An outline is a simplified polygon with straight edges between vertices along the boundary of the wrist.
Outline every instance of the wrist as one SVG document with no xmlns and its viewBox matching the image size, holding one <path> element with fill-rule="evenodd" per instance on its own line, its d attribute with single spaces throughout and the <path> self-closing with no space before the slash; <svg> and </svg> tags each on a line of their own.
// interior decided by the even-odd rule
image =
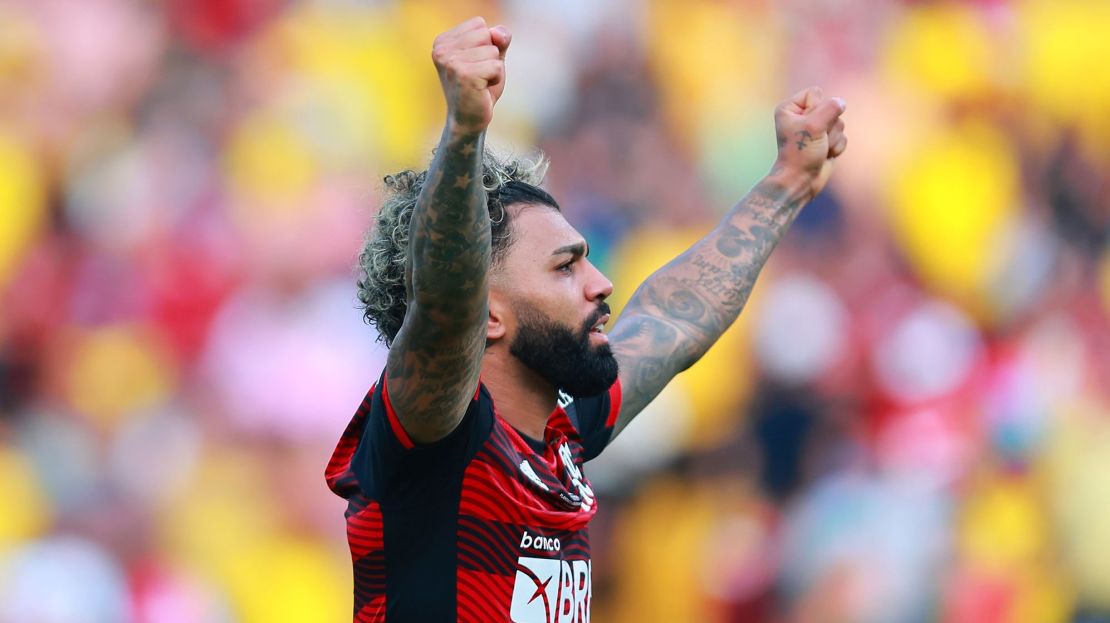
<svg viewBox="0 0 1110 623">
<path fill-rule="evenodd" d="M 451 114 L 449 114 L 445 125 L 444 138 L 451 140 L 472 140 L 481 136 L 486 130 L 487 124 L 476 121 L 462 120 Z"/>
<path fill-rule="evenodd" d="M 763 181 L 781 189 L 790 200 L 795 201 L 807 202 L 813 198 L 813 186 L 816 176 L 809 172 L 795 169 L 777 162 L 766 176 Z"/>
</svg>

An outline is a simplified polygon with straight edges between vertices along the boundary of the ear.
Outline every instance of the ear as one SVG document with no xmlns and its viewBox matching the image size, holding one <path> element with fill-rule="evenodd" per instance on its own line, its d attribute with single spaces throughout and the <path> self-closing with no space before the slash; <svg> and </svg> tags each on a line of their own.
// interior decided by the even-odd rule
<svg viewBox="0 0 1110 623">
<path fill-rule="evenodd" d="M 491 291 L 489 295 L 489 314 L 487 328 L 487 342 L 493 342 L 504 337 L 506 333 L 506 327 L 505 320 L 507 320 L 506 313 L 508 309 L 503 299 L 498 293 Z"/>
</svg>

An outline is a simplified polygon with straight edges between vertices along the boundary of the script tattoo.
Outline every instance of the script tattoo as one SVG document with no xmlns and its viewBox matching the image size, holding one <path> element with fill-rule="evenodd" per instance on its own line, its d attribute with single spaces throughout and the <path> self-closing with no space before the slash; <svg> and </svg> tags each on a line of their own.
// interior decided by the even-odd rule
<svg viewBox="0 0 1110 623">
<path fill-rule="evenodd" d="M 661 391 L 671 378 L 697 361 L 736 319 L 746 303 L 759 273 L 770 254 L 801 208 L 805 200 L 790 195 L 785 188 L 765 180 L 759 184 L 732 210 L 715 230 L 654 274 L 642 284 L 625 308 L 611 335 L 614 353 L 620 364 L 622 387 L 622 406 L 616 429 L 617 433 Z"/>
<path fill-rule="evenodd" d="M 389 398 L 409 433 L 419 441 L 431 441 L 447 435 L 461 419 L 477 382 L 485 341 L 485 326 L 488 313 L 488 271 L 491 249 L 490 227 L 481 168 L 483 136 L 454 137 L 445 132 L 412 216 L 408 262 L 408 307 L 402 327 L 390 350 L 387 366 Z"/>
</svg>

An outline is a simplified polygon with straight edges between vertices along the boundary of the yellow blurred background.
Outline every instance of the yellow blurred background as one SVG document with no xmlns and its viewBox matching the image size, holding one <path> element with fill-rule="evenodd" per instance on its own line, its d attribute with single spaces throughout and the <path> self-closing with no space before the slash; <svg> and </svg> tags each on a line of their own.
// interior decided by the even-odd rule
<svg viewBox="0 0 1110 623">
<path fill-rule="evenodd" d="M 342 430 L 385 359 L 356 307 L 354 263 L 388 173 L 425 165 L 445 113 L 429 54 L 434 35 L 475 14 L 506 24 L 515 34 L 490 142 L 504 151 L 544 150 L 553 160 L 547 185 L 615 285 L 617 310 L 643 278 L 702 234 L 769 169 L 775 151 L 772 114 L 775 103 L 811 83 L 846 99 L 849 145 L 827 190 L 806 209 L 769 264 L 743 317 L 702 362 L 677 379 L 588 471 L 602 497 L 594 528 L 594 620 L 632 622 L 1094 623 L 1110 621 L 1110 4 L 1103 0 L 647 0 L 532 2 L 525 0 L 5 0 L 0 3 L 0 622 L 331 622 L 351 616 L 351 563 L 344 538 L 343 503 L 326 489 L 322 470 Z"/>
</svg>

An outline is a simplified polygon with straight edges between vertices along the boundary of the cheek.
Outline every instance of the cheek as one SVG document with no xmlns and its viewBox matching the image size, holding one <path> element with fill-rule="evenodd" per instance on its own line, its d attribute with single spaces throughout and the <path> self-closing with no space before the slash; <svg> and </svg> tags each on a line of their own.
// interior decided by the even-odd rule
<svg viewBox="0 0 1110 623">
<path fill-rule="evenodd" d="M 545 264 L 522 262 L 512 267 L 506 267 L 496 279 L 500 289 L 511 294 L 512 298 L 525 301 L 545 314 L 551 319 L 576 329 L 580 327 L 585 320 L 586 315 L 583 311 L 582 306 L 584 288 L 583 275 L 576 272 L 570 275 L 554 270 Z"/>
<path fill-rule="evenodd" d="M 542 283 L 537 282 L 532 284 L 529 293 L 525 295 L 528 302 L 551 320 L 563 325 L 577 329 L 582 322 L 581 314 L 576 306 L 568 288 L 565 283 L 568 279 L 553 280 Z"/>
</svg>

